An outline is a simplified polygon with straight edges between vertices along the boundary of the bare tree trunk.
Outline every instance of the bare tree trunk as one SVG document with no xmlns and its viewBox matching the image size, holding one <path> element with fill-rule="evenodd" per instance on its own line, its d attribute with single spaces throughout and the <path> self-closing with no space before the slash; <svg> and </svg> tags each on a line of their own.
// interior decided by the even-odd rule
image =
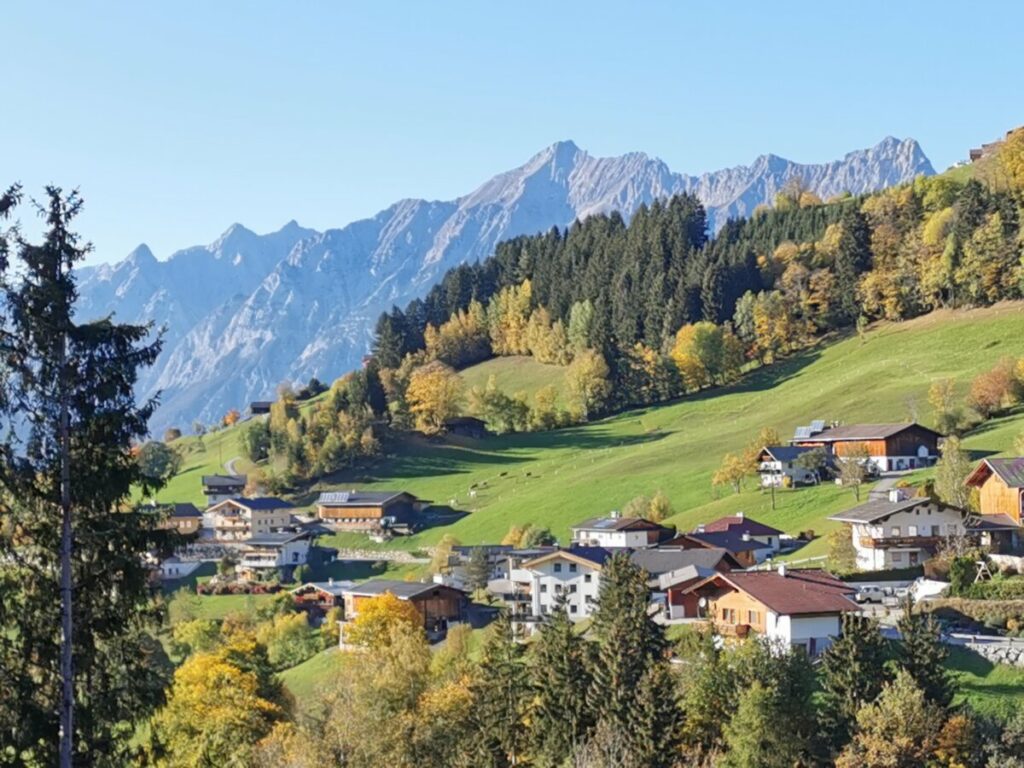
<svg viewBox="0 0 1024 768">
<path fill-rule="evenodd" d="M 60 664 L 62 688 L 60 715 L 60 768 L 73 768 L 74 702 L 73 633 L 72 534 L 70 476 L 70 423 L 68 397 L 67 354 L 67 332 L 65 328 L 62 332 L 58 389 L 60 404 L 59 446 L 60 452 L 61 541 L 60 548 L 60 584 L 62 627 Z"/>
</svg>

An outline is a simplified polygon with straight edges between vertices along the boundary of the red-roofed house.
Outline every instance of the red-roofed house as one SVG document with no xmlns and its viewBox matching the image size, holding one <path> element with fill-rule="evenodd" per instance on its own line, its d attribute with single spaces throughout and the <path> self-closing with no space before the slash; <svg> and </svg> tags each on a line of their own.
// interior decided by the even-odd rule
<svg viewBox="0 0 1024 768">
<path fill-rule="evenodd" d="M 761 543 L 767 549 L 773 553 L 780 551 L 782 531 L 745 516 L 742 511 L 735 515 L 723 517 L 713 521 L 699 525 L 693 534 L 726 534 L 734 538 L 750 540 Z M 713 545 L 729 548 L 726 544 L 720 541 Z"/>
<path fill-rule="evenodd" d="M 701 617 L 711 621 L 720 635 L 743 637 L 752 632 L 777 642 L 802 647 L 812 656 L 821 653 L 840 632 L 842 614 L 859 608 L 853 600 L 854 589 L 821 570 L 788 570 L 784 564 L 776 571 L 754 571 L 717 573 L 690 586 L 685 592 L 698 596 Z"/>
</svg>

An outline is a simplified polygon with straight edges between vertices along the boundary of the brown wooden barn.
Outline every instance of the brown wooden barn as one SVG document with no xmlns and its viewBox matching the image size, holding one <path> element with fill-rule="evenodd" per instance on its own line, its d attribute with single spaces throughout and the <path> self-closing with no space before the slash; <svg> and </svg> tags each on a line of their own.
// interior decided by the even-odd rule
<svg viewBox="0 0 1024 768">
<path fill-rule="evenodd" d="M 823 447 L 832 454 L 841 458 L 865 448 L 870 460 L 880 472 L 895 471 L 931 466 L 938 458 L 938 444 L 943 435 L 916 423 L 884 424 L 863 424 L 824 426 L 817 428 L 823 422 L 816 422 L 809 427 L 800 427 L 790 442 L 792 446 L 807 447 Z"/>
<path fill-rule="evenodd" d="M 421 500 L 406 491 L 351 491 L 322 492 L 316 504 L 318 517 L 341 530 L 371 532 L 390 529 L 414 527 L 416 515 L 429 505 L 429 501 Z"/>
<path fill-rule="evenodd" d="M 1024 512 L 1024 457 L 994 458 L 983 460 L 965 480 L 968 485 L 979 489 L 980 513 L 985 516 L 1005 515 L 1020 526 Z"/>
<path fill-rule="evenodd" d="M 343 597 L 346 620 L 351 620 L 358 616 L 360 605 L 368 600 L 390 593 L 401 600 L 411 602 L 423 617 L 424 627 L 428 632 L 443 631 L 449 622 L 460 621 L 465 617 L 467 598 L 465 593 L 460 590 L 439 584 L 380 579 L 374 579 L 344 590 Z"/>
</svg>

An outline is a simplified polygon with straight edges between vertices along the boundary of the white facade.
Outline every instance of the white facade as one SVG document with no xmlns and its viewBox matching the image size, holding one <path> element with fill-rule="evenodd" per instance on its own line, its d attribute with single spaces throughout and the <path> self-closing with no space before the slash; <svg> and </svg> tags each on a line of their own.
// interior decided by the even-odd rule
<svg viewBox="0 0 1024 768">
<path fill-rule="evenodd" d="M 291 510 L 287 508 L 265 509 L 250 509 L 230 498 L 226 504 L 208 510 L 203 515 L 202 527 L 213 531 L 215 538 L 232 541 L 244 541 L 255 535 L 269 533 L 289 525 L 292 519 Z"/>
<path fill-rule="evenodd" d="M 555 555 L 526 570 L 529 575 L 532 613 L 539 618 L 550 613 L 563 595 L 567 613 L 571 621 L 579 621 L 591 616 L 596 607 L 600 578 L 600 568 L 579 558 Z"/>
<path fill-rule="evenodd" d="M 775 460 L 761 461 L 759 469 L 762 487 L 769 487 L 773 485 L 779 487 L 802 485 L 814 485 L 820 481 L 816 471 L 796 466 L 791 462 L 784 462 Z M 790 482 L 785 482 L 788 477 Z"/>
<path fill-rule="evenodd" d="M 619 530 L 580 528 L 572 528 L 572 543 L 581 545 L 608 548 L 628 547 L 633 548 L 645 548 L 649 546 L 648 542 L 649 530 Z"/>
<path fill-rule="evenodd" d="M 244 549 L 239 565 L 243 568 L 254 569 L 266 569 L 298 566 L 306 563 L 311 542 L 306 538 L 300 538 L 273 546 L 258 546 Z"/>
<path fill-rule="evenodd" d="M 766 615 L 766 638 L 789 646 L 802 646 L 811 655 L 817 655 L 830 645 L 833 639 L 839 635 L 841 630 L 841 616 L 837 614 L 812 616 L 795 615 L 781 615 L 769 610 Z"/>
<path fill-rule="evenodd" d="M 886 518 L 869 523 L 855 523 L 851 525 L 853 543 L 858 567 L 863 570 L 872 571 L 914 566 L 923 562 L 934 549 L 937 539 L 965 534 L 963 514 L 957 509 L 930 502 L 908 510 L 897 512 Z"/>
</svg>

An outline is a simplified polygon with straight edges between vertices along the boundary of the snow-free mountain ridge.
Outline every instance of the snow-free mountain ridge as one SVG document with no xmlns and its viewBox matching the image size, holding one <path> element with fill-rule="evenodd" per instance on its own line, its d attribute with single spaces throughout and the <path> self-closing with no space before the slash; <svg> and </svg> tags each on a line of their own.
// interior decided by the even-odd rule
<svg viewBox="0 0 1024 768">
<path fill-rule="evenodd" d="M 570 141 L 554 143 L 517 168 L 495 176 L 470 193 L 453 201 L 401 200 L 371 218 L 323 232 L 303 228 L 293 220 L 277 231 L 261 236 L 235 223 L 213 244 L 188 248 L 160 261 L 142 244 L 120 263 L 81 269 L 79 312 L 84 319 L 112 313 L 123 321 L 152 322 L 166 329 L 164 349 L 156 366 L 140 378 L 139 395 L 161 394 L 161 404 L 151 425 L 156 432 L 172 424 L 186 429 L 195 420 L 211 422 L 233 407 L 242 409 L 250 400 L 270 397 L 281 380 L 304 381 L 314 375 L 327 381 L 356 366 L 368 347 L 374 322 L 380 312 L 424 294 L 450 267 L 488 257 L 502 239 L 548 230 L 592 215 L 619 211 L 627 219 L 642 205 L 683 192 L 695 193 L 707 208 L 710 227 L 716 232 L 727 219 L 749 215 L 757 205 L 769 202 L 790 178 L 798 176 L 823 199 L 844 192 L 862 194 L 935 173 L 916 140 L 888 137 L 874 147 L 850 153 L 832 163 L 802 165 L 768 154 L 750 164 L 694 176 L 672 172 L 664 162 L 641 153 L 605 158 L 591 156 Z"/>
</svg>

